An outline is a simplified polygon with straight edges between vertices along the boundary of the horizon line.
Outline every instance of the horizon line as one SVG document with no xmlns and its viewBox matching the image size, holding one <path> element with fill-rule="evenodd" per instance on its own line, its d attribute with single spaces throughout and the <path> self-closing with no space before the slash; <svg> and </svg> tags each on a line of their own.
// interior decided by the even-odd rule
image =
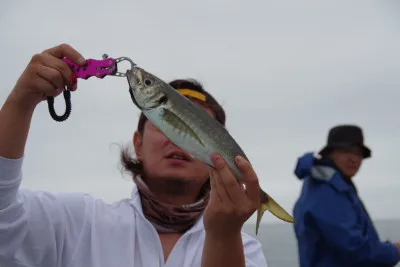
<svg viewBox="0 0 400 267">
<path fill-rule="evenodd" d="M 260 225 L 279 225 L 292 224 L 282 221 L 279 221 L 275 222 L 260 222 Z M 375 218 L 377 219 L 371 219 L 375 222 L 380 221 L 395 221 L 400 222 L 400 218 Z M 255 222 L 245 222 L 243 226 L 248 225 L 254 225 L 257 223 Z"/>
</svg>

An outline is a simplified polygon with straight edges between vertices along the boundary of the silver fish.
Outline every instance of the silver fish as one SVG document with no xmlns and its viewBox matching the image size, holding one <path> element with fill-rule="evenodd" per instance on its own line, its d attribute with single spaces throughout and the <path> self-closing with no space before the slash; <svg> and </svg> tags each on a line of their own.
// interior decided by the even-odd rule
<svg viewBox="0 0 400 267">
<path fill-rule="evenodd" d="M 210 159 L 211 155 L 216 152 L 220 153 L 225 160 L 227 164 L 231 169 L 237 180 L 242 181 L 242 174 L 235 164 L 234 159 L 238 154 L 248 160 L 245 154 L 223 125 L 213 118 L 204 110 L 184 96 L 168 84 L 154 75 L 137 66 L 126 72 L 126 74 L 130 88 L 131 98 L 135 104 L 152 123 L 177 146 L 193 157 L 212 167 L 214 167 Z M 294 219 L 282 207 L 260 188 L 260 192 L 261 202 L 257 212 L 256 234 L 258 234 L 259 225 L 264 212 L 268 210 L 277 217 L 284 221 L 293 223 Z"/>
</svg>

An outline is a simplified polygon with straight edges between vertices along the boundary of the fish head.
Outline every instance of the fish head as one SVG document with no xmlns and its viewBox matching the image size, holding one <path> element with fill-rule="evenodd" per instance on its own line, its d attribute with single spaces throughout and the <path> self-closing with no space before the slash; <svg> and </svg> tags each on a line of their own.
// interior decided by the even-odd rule
<svg viewBox="0 0 400 267">
<path fill-rule="evenodd" d="M 127 71 L 126 75 L 130 86 L 129 90 L 133 101 L 138 108 L 142 110 L 148 110 L 156 108 L 164 104 L 168 101 L 167 93 L 163 89 L 165 86 L 165 82 L 164 82 L 152 74 L 146 71 L 141 68 L 135 66 L 133 69 Z"/>
</svg>

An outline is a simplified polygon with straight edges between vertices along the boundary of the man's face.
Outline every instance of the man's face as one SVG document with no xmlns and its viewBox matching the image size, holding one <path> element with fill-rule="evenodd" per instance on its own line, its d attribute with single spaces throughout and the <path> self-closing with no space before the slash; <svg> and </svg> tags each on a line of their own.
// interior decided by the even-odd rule
<svg viewBox="0 0 400 267">
<path fill-rule="evenodd" d="M 343 173 L 345 175 L 350 178 L 354 176 L 358 171 L 361 165 L 363 158 L 362 151 L 360 147 L 356 146 L 350 146 L 352 147 L 342 148 L 338 148 L 333 150 L 330 156 L 332 160 L 336 165 Z"/>
<path fill-rule="evenodd" d="M 146 179 L 155 182 L 164 182 L 160 180 L 168 180 L 180 183 L 188 183 L 202 185 L 208 180 L 209 167 L 200 161 L 189 156 L 182 150 L 176 146 L 153 124 L 148 120 L 147 120 L 144 127 L 143 135 L 135 131 L 134 144 L 137 159 L 142 162 L 144 171 L 146 174 Z M 209 109 L 199 104 L 205 111 L 215 118 L 213 112 Z"/>
</svg>

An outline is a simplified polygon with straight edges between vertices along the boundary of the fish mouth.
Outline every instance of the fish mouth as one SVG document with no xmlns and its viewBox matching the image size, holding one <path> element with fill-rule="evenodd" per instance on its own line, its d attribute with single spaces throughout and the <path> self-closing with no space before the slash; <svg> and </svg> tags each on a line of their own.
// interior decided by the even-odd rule
<svg viewBox="0 0 400 267">
<path fill-rule="evenodd" d="M 166 155 L 167 160 L 168 159 L 173 159 L 180 160 L 188 162 L 190 162 L 192 161 L 192 157 L 188 154 L 183 151 L 179 150 L 175 150 L 170 152 Z"/>
<path fill-rule="evenodd" d="M 136 67 L 135 67 L 132 69 L 127 70 L 126 75 L 129 84 L 132 89 L 135 89 L 136 86 L 142 82 L 142 74 L 141 70 Z"/>
<path fill-rule="evenodd" d="M 140 105 L 139 104 L 135 97 L 135 93 L 136 93 L 138 89 L 138 85 L 140 85 L 142 77 L 142 73 L 138 67 L 133 67 L 132 69 L 128 69 L 126 73 L 126 77 L 129 85 L 129 91 L 131 98 L 131 99 L 136 106 L 141 110 L 143 110 L 143 107 Z"/>
</svg>

